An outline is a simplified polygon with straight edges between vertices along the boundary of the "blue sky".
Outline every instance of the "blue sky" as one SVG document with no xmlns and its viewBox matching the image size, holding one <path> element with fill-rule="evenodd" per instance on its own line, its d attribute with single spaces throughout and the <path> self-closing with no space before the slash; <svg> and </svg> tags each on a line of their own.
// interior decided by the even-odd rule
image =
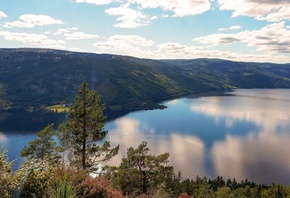
<svg viewBox="0 0 290 198">
<path fill-rule="evenodd" d="M 219 58 L 240 61 L 248 61 L 286 63 L 290 63 L 290 1 L 286 0 L 126 0 L 0 0 L 0 48 L 20 48 L 24 47 L 61 49 L 75 51 L 99 53 L 107 53 L 133 56 L 142 58 L 163 59 L 170 59 Z"/>
</svg>

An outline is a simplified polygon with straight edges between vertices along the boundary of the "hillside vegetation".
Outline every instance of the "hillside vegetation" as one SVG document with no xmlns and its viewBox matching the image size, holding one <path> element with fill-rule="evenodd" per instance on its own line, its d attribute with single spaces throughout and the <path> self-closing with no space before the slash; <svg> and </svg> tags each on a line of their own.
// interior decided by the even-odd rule
<svg viewBox="0 0 290 198">
<path fill-rule="evenodd" d="M 85 80 L 89 83 L 91 89 L 96 89 L 102 97 L 102 102 L 106 103 L 107 110 L 111 111 L 118 110 L 129 110 L 155 108 L 158 107 L 158 102 L 168 99 L 189 94 L 194 94 L 215 91 L 221 91 L 233 88 L 290 88 L 290 64 L 251 63 L 245 62 L 236 62 L 224 60 L 212 59 L 178 60 L 157 60 L 141 59 L 132 57 L 104 54 L 79 53 L 66 51 L 42 49 L 0 49 L 0 107 L 4 109 L 31 110 L 42 109 L 52 105 L 70 104 L 78 90 L 81 83 Z"/>
</svg>

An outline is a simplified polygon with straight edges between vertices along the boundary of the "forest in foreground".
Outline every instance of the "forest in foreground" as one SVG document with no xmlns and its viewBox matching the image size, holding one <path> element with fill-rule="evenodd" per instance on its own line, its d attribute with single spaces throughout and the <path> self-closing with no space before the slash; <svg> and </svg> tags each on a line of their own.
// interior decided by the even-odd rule
<svg viewBox="0 0 290 198">
<path fill-rule="evenodd" d="M 214 179 L 209 179 L 205 177 L 196 176 L 195 179 L 184 178 L 178 170 L 168 164 L 169 152 L 158 155 L 151 155 L 146 142 L 141 142 L 137 148 L 129 147 L 127 153 L 123 158 L 119 166 L 105 166 L 104 164 L 118 153 L 119 145 L 112 147 L 109 141 L 104 141 L 108 131 L 104 130 L 104 115 L 105 105 L 101 103 L 101 99 L 98 92 L 89 89 L 86 81 L 82 83 L 78 94 L 68 111 L 67 119 L 54 131 L 53 124 L 49 124 L 37 134 L 37 138 L 22 149 L 20 156 L 28 158 L 16 171 L 12 169 L 13 162 L 8 159 L 6 150 L 2 149 L 0 153 L 0 194 L 2 198 L 19 197 L 32 197 L 75 198 L 79 197 L 88 198 L 98 197 L 103 198 L 135 197 L 144 198 L 163 198 L 216 197 L 259 197 L 264 198 L 277 197 L 290 197 L 290 187 L 277 184 L 268 185 L 256 183 L 248 180 L 238 181 L 234 179 L 224 179 L 221 175 Z"/>
</svg>

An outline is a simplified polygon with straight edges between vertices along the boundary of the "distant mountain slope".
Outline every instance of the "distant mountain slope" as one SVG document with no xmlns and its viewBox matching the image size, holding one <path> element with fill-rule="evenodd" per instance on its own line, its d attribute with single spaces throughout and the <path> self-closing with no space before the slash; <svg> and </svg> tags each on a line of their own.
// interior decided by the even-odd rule
<svg viewBox="0 0 290 198">
<path fill-rule="evenodd" d="M 108 108 L 112 110 L 144 108 L 152 107 L 155 103 L 169 98 L 192 93 L 200 93 L 212 91 L 223 90 L 234 87 L 245 88 L 290 88 L 290 64 L 251 63 L 209 59 L 183 60 L 158 60 L 140 59 L 131 57 L 105 54 L 78 53 L 74 52 L 56 50 L 36 49 L 0 49 L 0 106 L 10 106 L 14 108 L 30 109 L 32 108 L 37 109 L 54 104 L 65 103 L 70 103 L 76 94 L 82 81 L 87 80 L 91 89 L 96 89 L 102 97 Z"/>
</svg>

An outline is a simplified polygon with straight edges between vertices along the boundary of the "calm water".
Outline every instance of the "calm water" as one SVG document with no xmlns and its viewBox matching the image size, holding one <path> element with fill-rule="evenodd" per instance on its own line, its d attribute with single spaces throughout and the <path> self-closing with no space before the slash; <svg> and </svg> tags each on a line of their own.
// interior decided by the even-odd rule
<svg viewBox="0 0 290 198">
<path fill-rule="evenodd" d="M 143 141 L 147 141 L 152 154 L 170 153 L 170 164 L 174 165 L 176 171 L 180 170 L 184 178 L 194 178 L 198 175 L 213 178 L 220 175 L 226 178 L 235 178 L 239 180 L 248 179 L 256 182 L 269 184 L 273 183 L 290 184 L 290 104 L 290 90 L 277 89 L 273 90 L 259 89 L 255 90 L 237 90 L 225 96 L 215 96 L 196 98 L 183 98 L 170 101 L 163 103 L 169 107 L 164 110 L 141 111 L 132 113 L 107 123 L 105 128 L 109 130 L 107 138 L 113 145 L 120 144 L 120 154 L 111 161 L 117 165 L 130 146 L 137 146 Z M 15 134 L 9 135 L 3 131 L 0 135 L 0 143 L 9 149 L 9 156 L 14 159 L 26 143 L 35 137 L 31 135 L 19 135 Z"/>
</svg>

